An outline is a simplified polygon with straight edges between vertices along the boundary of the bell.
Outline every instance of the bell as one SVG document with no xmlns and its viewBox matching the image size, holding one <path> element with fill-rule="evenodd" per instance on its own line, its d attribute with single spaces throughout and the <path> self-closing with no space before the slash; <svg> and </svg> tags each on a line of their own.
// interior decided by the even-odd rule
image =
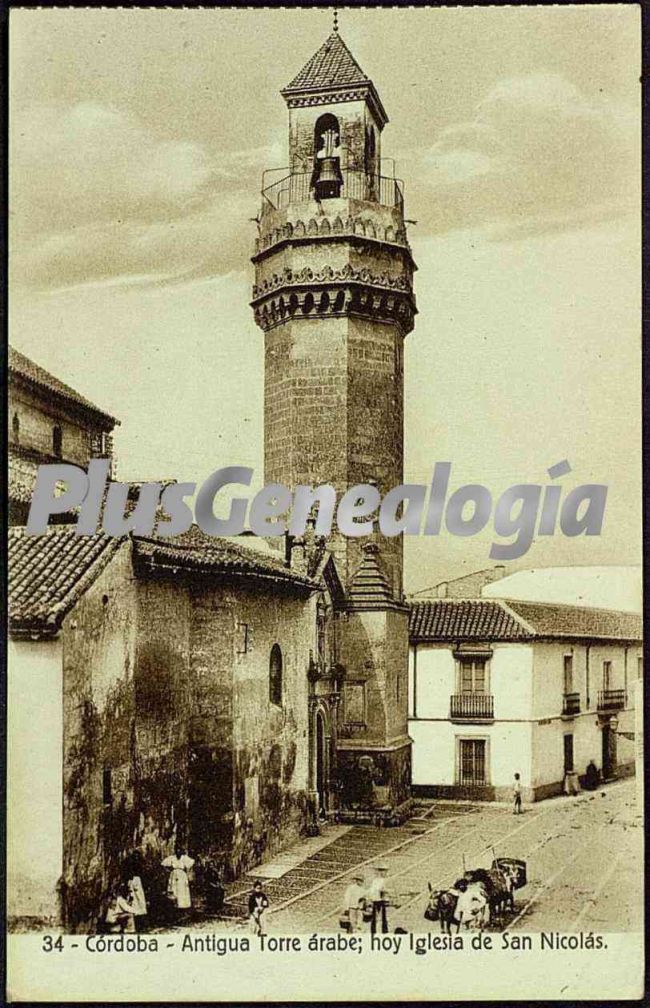
<svg viewBox="0 0 650 1008">
<path fill-rule="evenodd" d="M 336 198 L 340 195 L 342 180 L 338 164 L 338 158 L 334 157 L 325 157 L 319 163 L 319 174 L 315 186 L 315 192 L 318 199 Z"/>
</svg>

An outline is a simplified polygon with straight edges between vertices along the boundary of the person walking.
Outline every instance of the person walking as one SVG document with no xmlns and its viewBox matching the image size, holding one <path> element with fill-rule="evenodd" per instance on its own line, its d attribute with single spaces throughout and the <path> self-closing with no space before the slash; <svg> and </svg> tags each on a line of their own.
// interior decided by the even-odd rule
<svg viewBox="0 0 650 1008">
<path fill-rule="evenodd" d="M 371 930 L 371 934 L 375 934 L 379 928 L 381 933 L 388 933 L 387 908 L 389 901 L 389 896 L 386 884 L 386 876 L 387 870 L 385 866 L 376 866 L 376 877 L 371 882 L 368 892 L 368 897 L 372 904 Z"/>
<path fill-rule="evenodd" d="M 170 870 L 167 889 L 168 896 L 179 912 L 177 918 L 182 919 L 187 916 L 186 911 L 190 909 L 192 905 L 189 878 L 188 873 L 196 862 L 190 857 L 182 846 L 177 845 L 175 853 L 162 860 L 162 866 Z"/>
<path fill-rule="evenodd" d="M 520 776 L 519 772 L 514 774 L 513 789 L 513 797 L 514 801 L 513 814 L 521 814 L 522 810 L 522 804 L 521 789 Z"/>
<path fill-rule="evenodd" d="M 264 915 L 269 905 L 269 900 L 263 890 L 262 882 L 258 880 L 254 883 L 253 888 L 249 896 L 248 905 L 250 928 L 253 934 L 261 936 L 265 935 L 264 922 Z"/>
<path fill-rule="evenodd" d="M 366 900 L 366 894 L 363 885 L 363 875 L 355 875 L 345 891 L 344 898 L 344 913 L 346 913 L 349 921 L 349 932 L 362 931 L 363 913 Z"/>
</svg>

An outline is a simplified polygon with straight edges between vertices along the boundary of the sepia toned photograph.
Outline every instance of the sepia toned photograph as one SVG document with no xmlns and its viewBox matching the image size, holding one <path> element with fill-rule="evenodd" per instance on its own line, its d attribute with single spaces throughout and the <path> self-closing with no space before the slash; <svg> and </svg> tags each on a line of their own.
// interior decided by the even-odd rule
<svg viewBox="0 0 650 1008">
<path fill-rule="evenodd" d="M 8 459 L 7 888 L 9 1000 L 435 1000 L 642 997 L 644 885 L 640 227 L 640 9 L 632 4 L 397 8 L 19 8 L 10 11 Z"/>
</svg>

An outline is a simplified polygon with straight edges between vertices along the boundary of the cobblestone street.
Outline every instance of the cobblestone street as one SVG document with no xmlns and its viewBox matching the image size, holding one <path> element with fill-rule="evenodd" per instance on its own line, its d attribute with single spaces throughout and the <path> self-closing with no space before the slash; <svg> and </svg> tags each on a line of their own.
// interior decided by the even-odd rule
<svg viewBox="0 0 650 1008">
<path fill-rule="evenodd" d="M 389 911 L 390 931 L 399 926 L 413 932 L 439 931 L 439 924 L 424 919 L 429 881 L 435 888 L 453 883 L 463 870 L 463 857 L 467 867 L 489 867 L 493 854 L 524 859 L 528 866 L 528 885 L 516 893 L 515 911 L 500 926 L 510 931 L 641 931 L 643 903 L 638 880 L 643 848 L 643 834 L 634 781 L 624 781 L 575 798 L 560 798 L 525 807 L 523 816 L 514 817 L 508 806 L 437 802 L 418 805 L 415 815 L 401 827 L 389 829 L 369 827 L 327 827 L 317 843 L 324 846 L 310 854 L 310 840 L 256 870 L 272 905 L 267 916 L 267 932 L 280 934 L 337 931 L 341 899 L 355 869 L 369 881 L 378 862 L 388 867 L 388 888 L 398 906 Z M 217 931 L 245 926 L 247 896 L 253 881 L 252 874 L 231 884 L 226 898 L 228 918 L 196 920 L 188 929 L 195 931 Z"/>
</svg>

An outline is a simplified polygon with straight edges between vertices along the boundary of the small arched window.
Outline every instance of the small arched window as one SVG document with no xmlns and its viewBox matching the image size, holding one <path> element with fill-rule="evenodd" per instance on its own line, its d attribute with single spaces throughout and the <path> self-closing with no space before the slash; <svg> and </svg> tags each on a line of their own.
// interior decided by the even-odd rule
<svg viewBox="0 0 650 1008">
<path fill-rule="evenodd" d="M 282 706 L 282 653 L 279 645 L 276 642 L 271 649 L 269 671 L 269 699 L 271 703 L 278 706 Z"/>
<path fill-rule="evenodd" d="M 58 425 L 54 425 L 52 433 L 52 446 L 54 457 L 60 458 L 62 454 L 62 428 Z"/>
<path fill-rule="evenodd" d="M 12 435 L 14 443 L 18 443 L 20 438 L 20 422 L 18 414 L 14 412 L 12 420 Z"/>
</svg>

